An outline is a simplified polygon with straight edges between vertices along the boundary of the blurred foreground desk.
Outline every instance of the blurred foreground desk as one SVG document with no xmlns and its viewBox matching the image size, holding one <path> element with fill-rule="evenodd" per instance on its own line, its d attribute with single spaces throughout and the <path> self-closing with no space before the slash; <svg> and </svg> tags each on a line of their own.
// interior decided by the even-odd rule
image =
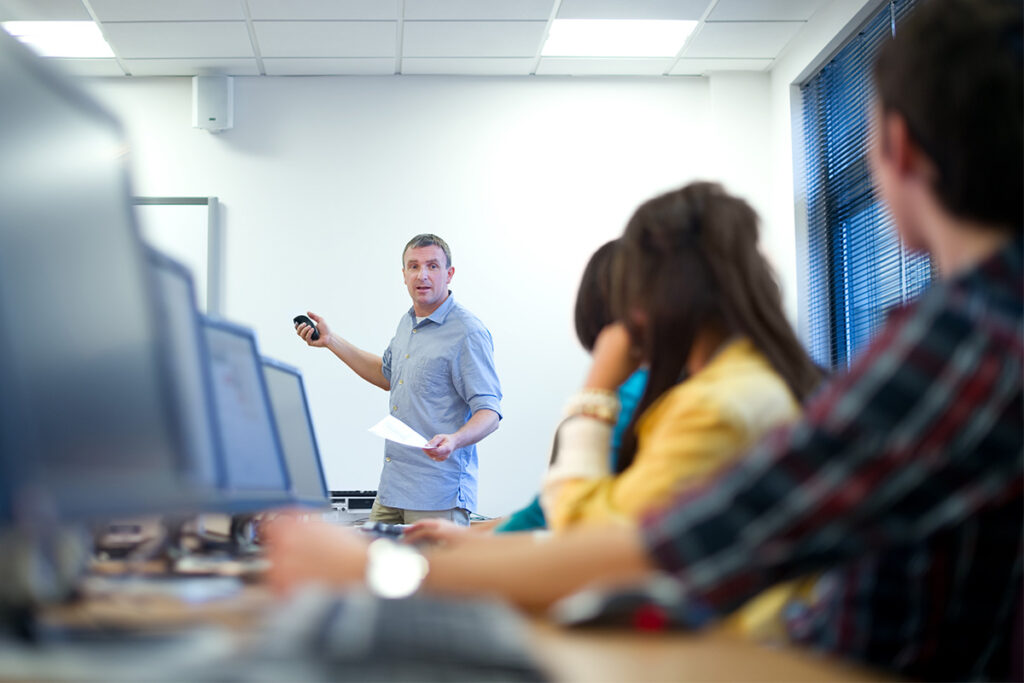
<svg viewBox="0 0 1024 683">
<path fill-rule="evenodd" d="M 773 681 L 790 683 L 830 681 L 843 682 L 891 680 L 879 674 L 824 658 L 793 648 L 772 649 L 749 642 L 722 631 L 689 634 L 671 633 L 646 633 L 618 630 L 567 630 L 536 619 L 532 625 L 536 655 L 558 681 L 587 683 L 604 682 L 730 681 L 744 682 Z"/>
<path fill-rule="evenodd" d="M 754 644 L 722 631 L 695 634 L 638 632 L 621 630 L 565 630 L 539 618 L 530 618 L 529 623 L 533 653 L 555 681 L 587 682 L 742 681 L 783 681 L 797 683 L 804 681 L 857 681 L 886 680 L 877 674 L 813 655 L 797 649 L 771 649 Z M 226 628 L 244 640 L 248 634 L 258 631 L 265 617 L 275 612 L 275 602 L 261 586 L 248 585 L 235 595 L 198 604 L 184 604 L 178 600 L 137 596 L 127 592 L 117 592 L 105 597 L 95 597 L 79 605 L 56 610 L 49 616 L 67 624 L 103 628 L 111 626 L 146 629 L 172 628 L 190 625 L 212 625 Z"/>
</svg>

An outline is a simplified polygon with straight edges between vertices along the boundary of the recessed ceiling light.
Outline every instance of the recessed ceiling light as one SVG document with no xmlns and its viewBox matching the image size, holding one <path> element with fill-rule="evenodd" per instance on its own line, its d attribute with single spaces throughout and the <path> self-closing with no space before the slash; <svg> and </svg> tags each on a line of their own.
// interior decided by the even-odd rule
<svg viewBox="0 0 1024 683">
<path fill-rule="evenodd" d="M 542 51 L 542 56 L 593 57 L 674 57 L 697 25 L 697 21 L 667 20 L 598 20 L 556 19 L 552 24 L 548 38 Z"/>
<path fill-rule="evenodd" d="M 47 57 L 103 58 L 114 58 L 114 53 L 93 21 L 11 21 L 2 23 L 3 29 L 42 56 Z"/>
</svg>

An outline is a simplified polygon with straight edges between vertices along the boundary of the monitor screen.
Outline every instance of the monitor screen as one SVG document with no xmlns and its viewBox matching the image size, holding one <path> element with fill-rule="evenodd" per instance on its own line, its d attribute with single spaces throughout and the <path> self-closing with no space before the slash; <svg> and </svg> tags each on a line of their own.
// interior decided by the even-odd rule
<svg viewBox="0 0 1024 683">
<path fill-rule="evenodd" d="M 187 267 L 154 249 L 147 249 L 148 260 L 155 275 L 160 297 L 160 310 L 165 320 L 167 332 L 166 342 L 169 348 L 174 380 L 174 394 L 185 432 L 185 457 L 191 465 L 190 473 L 201 488 L 208 491 L 215 490 L 221 482 L 219 446 L 213 409 L 212 387 L 205 339 L 201 329 L 192 276 Z"/>
<path fill-rule="evenodd" d="M 296 502 L 309 505 L 328 506 L 330 501 L 301 374 L 297 369 L 264 357 L 263 370 L 270 397 L 276 423 L 282 442 Z"/>
<path fill-rule="evenodd" d="M 270 405 L 254 334 L 251 330 L 204 316 L 202 322 L 209 356 L 215 406 L 224 458 L 225 488 L 229 493 L 277 504 L 289 503 L 290 483 Z"/>
<path fill-rule="evenodd" d="M 171 381 L 164 329 L 155 305 L 156 289 L 134 221 L 127 162 L 127 146 L 119 123 L 73 83 L 0 30 L 0 275 L 0 470 L 0 516 L 25 517 L 42 514 L 70 520 L 176 510 L 188 492 L 179 457 L 184 439 L 171 394 Z"/>
</svg>

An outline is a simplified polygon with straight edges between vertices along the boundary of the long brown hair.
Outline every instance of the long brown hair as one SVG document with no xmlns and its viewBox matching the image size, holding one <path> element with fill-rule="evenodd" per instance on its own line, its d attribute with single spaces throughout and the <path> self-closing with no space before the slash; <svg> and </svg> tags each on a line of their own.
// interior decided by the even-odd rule
<svg viewBox="0 0 1024 683">
<path fill-rule="evenodd" d="M 803 349 L 783 312 L 779 288 L 768 263 L 758 249 L 758 216 L 747 203 L 726 193 L 718 183 L 697 182 L 653 199 L 640 206 L 630 220 L 621 239 L 613 272 L 613 311 L 626 325 L 650 367 L 646 389 L 624 436 L 616 470 L 622 472 L 631 464 L 637 449 L 636 424 L 639 416 L 664 393 L 681 380 L 696 336 L 702 329 L 714 329 L 726 335 L 741 335 L 750 339 L 788 386 L 797 401 L 804 402 L 823 376 Z M 635 319 L 638 312 L 642 314 L 642 325 Z"/>
</svg>

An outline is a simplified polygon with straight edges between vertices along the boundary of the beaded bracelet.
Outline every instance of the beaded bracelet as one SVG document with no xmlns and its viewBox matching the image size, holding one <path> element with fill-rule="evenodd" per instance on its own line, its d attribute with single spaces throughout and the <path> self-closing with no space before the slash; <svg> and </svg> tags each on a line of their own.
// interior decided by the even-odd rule
<svg viewBox="0 0 1024 683">
<path fill-rule="evenodd" d="M 583 389 L 569 399 L 565 411 L 566 417 L 581 416 L 590 417 L 609 424 L 613 424 L 617 421 L 620 405 L 616 392 L 602 389 Z"/>
</svg>

